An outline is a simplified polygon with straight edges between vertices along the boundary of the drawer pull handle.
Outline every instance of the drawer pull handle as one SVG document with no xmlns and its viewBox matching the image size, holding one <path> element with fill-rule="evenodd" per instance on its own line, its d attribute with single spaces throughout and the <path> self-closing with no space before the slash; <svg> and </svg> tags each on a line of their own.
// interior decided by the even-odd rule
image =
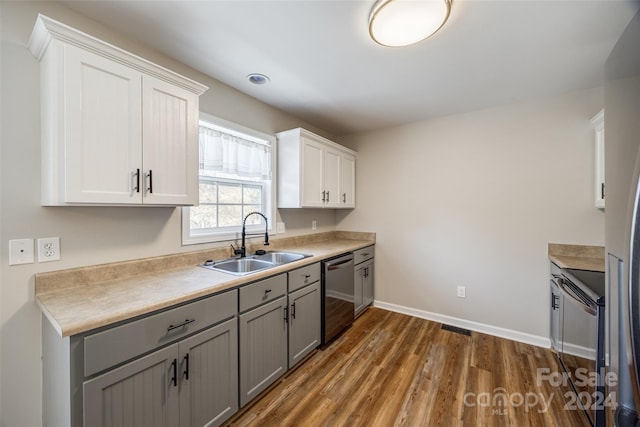
<svg viewBox="0 0 640 427">
<path fill-rule="evenodd" d="M 292 319 L 295 319 L 295 308 L 296 306 L 295 301 L 291 306 L 291 315 Z"/>
<path fill-rule="evenodd" d="M 305 280 L 309 279 L 311 276 L 310 274 L 305 274 L 307 275 L 304 275 Z"/>
<path fill-rule="evenodd" d="M 169 325 L 168 329 L 167 327 L 167 332 L 169 332 L 169 331 L 183 327 L 191 323 L 195 322 L 195 319 L 186 319 L 185 321 L 175 325 Z"/>
<path fill-rule="evenodd" d="M 265 289 L 265 294 L 267 294 L 273 291 L 270 289 Z"/>
</svg>

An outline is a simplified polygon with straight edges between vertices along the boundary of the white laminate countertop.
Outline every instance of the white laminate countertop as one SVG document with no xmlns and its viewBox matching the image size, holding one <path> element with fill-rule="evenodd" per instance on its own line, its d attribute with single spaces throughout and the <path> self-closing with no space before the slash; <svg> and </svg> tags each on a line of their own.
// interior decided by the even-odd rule
<svg viewBox="0 0 640 427">
<path fill-rule="evenodd" d="M 116 277 L 101 281 L 82 280 L 82 269 L 74 269 L 77 277 L 74 284 L 64 283 L 57 285 L 38 286 L 38 281 L 44 283 L 65 280 L 54 277 L 57 272 L 36 275 L 36 302 L 50 322 L 62 337 L 74 335 L 200 298 L 320 261 L 328 258 L 375 244 L 375 235 L 368 233 L 359 236 L 355 233 L 348 233 L 350 238 L 345 238 L 338 234 L 332 238 L 316 241 L 309 239 L 305 241 L 283 242 L 277 245 L 277 250 L 308 254 L 312 257 L 243 276 L 237 276 L 200 267 L 195 264 L 129 276 L 119 277 L 117 264 L 113 265 L 110 275 Z"/>
</svg>

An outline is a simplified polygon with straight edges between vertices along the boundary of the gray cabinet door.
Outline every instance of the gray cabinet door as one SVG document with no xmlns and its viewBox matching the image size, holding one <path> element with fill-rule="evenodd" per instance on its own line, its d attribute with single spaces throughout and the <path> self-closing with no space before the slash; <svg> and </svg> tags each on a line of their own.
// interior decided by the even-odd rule
<svg viewBox="0 0 640 427">
<path fill-rule="evenodd" d="M 561 338 L 561 322 L 562 296 L 559 288 L 555 282 L 551 279 L 551 289 L 550 312 L 550 340 L 552 349 L 559 352 L 563 349 L 560 348 Z"/>
<path fill-rule="evenodd" d="M 363 295 L 363 308 L 372 304 L 374 300 L 374 259 L 371 259 L 364 263 L 364 268 Z"/>
<path fill-rule="evenodd" d="M 364 308 L 364 301 L 363 297 L 364 287 L 364 264 L 355 265 L 354 274 L 354 312 L 356 315 L 361 312 Z"/>
<path fill-rule="evenodd" d="M 219 426 L 227 419 L 238 410 L 238 369 L 237 320 L 236 317 L 204 331 L 180 342 L 179 349 L 180 403 L 180 427 Z"/>
<path fill-rule="evenodd" d="M 172 345 L 83 383 L 84 425 L 94 427 L 114 427 L 125 426 L 148 427 L 175 427 L 179 424 L 178 371 L 177 363 L 178 345 Z"/>
<path fill-rule="evenodd" d="M 289 311 L 290 315 L 289 334 L 289 367 L 292 367 L 312 351 L 320 344 L 321 338 L 321 308 L 320 281 L 289 294 Z"/>
<path fill-rule="evenodd" d="M 239 316 L 240 362 L 240 405 L 243 406 L 274 382 L 278 378 L 286 372 L 287 368 L 287 296 L 282 297 Z"/>
</svg>

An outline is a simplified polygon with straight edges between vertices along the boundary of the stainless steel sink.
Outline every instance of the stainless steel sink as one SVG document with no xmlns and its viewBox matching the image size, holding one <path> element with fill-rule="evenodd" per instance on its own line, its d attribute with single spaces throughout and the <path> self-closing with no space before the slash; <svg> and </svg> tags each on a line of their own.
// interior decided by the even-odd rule
<svg viewBox="0 0 640 427">
<path fill-rule="evenodd" d="M 231 259 L 213 263 L 205 263 L 203 266 L 211 269 L 237 275 L 244 275 L 273 267 L 276 264 L 266 261 L 249 258 L 242 258 L 240 259 Z"/>
<path fill-rule="evenodd" d="M 219 271 L 235 275 L 245 275 L 302 259 L 311 256 L 302 254 L 288 252 L 276 251 L 267 253 L 260 255 L 255 255 L 243 258 L 234 258 L 218 261 L 209 260 L 200 266 L 216 271 Z"/>
<path fill-rule="evenodd" d="M 302 254 L 286 252 L 269 252 L 263 255 L 256 255 L 251 257 L 256 260 L 260 260 L 270 262 L 276 264 L 283 264 L 299 260 L 305 258 L 306 256 Z"/>
</svg>

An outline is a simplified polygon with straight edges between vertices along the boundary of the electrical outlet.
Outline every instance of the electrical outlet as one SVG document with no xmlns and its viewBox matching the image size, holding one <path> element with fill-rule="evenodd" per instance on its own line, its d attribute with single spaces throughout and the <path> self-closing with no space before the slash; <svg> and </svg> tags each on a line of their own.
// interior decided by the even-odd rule
<svg viewBox="0 0 640 427">
<path fill-rule="evenodd" d="M 40 238 L 37 240 L 38 254 L 38 262 L 48 262 L 53 261 L 60 260 L 60 237 L 54 237 L 52 238 Z"/>
<path fill-rule="evenodd" d="M 466 298 L 466 287 L 464 286 L 457 286 L 457 297 L 460 298 Z"/>
<path fill-rule="evenodd" d="M 283 222 L 277 222 L 276 225 L 276 231 L 278 234 L 283 233 L 285 233 L 285 223 Z"/>
<path fill-rule="evenodd" d="M 34 239 L 16 239 L 9 241 L 9 265 L 29 264 L 34 262 Z"/>
<path fill-rule="evenodd" d="M 312 220 L 312 230 L 316 230 L 317 228 L 317 222 L 316 220 Z"/>
</svg>

